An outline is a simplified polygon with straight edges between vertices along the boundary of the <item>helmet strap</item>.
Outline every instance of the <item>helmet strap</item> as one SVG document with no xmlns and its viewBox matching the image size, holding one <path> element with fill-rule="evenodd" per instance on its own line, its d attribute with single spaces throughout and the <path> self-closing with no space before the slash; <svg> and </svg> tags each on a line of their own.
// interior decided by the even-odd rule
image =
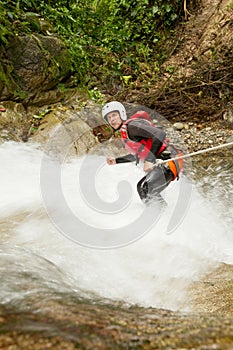
<svg viewBox="0 0 233 350">
<path fill-rule="evenodd" d="M 123 120 L 121 124 L 117 129 L 114 129 L 113 127 L 114 132 L 115 132 L 120 130 L 123 124 Z"/>
</svg>

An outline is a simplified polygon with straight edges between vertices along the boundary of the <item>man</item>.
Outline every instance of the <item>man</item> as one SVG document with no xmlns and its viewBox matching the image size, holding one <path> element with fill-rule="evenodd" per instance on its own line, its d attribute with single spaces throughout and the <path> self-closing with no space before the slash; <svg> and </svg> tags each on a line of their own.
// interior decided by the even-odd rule
<svg viewBox="0 0 233 350">
<path fill-rule="evenodd" d="M 144 162 L 143 170 L 144 170 L 146 174 L 137 184 L 137 190 L 142 202 L 147 203 L 155 199 L 161 199 L 160 192 L 166 188 L 173 180 L 177 179 L 182 165 L 182 161 L 172 161 L 162 164 L 160 163 L 179 154 L 179 151 L 172 145 L 171 145 L 166 137 L 166 133 L 160 128 L 156 127 L 150 122 L 148 113 L 144 111 L 139 111 L 129 118 L 127 118 L 126 111 L 123 105 L 120 102 L 114 101 L 104 105 L 102 111 L 102 115 L 104 119 L 112 128 L 115 131 L 119 130 L 121 134 L 121 139 L 126 150 L 128 150 L 129 154 L 125 156 L 116 158 L 111 157 L 107 157 L 106 161 L 110 166 L 118 163 L 131 162 L 136 160 L 136 164 L 140 160 Z"/>
</svg>

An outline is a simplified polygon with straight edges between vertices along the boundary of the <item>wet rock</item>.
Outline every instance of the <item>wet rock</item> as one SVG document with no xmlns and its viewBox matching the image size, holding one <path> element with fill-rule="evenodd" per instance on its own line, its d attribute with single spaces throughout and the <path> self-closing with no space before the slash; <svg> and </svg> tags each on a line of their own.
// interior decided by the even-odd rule
<svg viewBox="0 0 233 350">
<path fill-rule="evenodd" d="M 20 141 L 21 139 L 21 135 L 25 133 L 26 131 L 26 134 L 29 127 L 30 127 L 30 123 L 27 117 L 27 115 L 26 111 L 24 107 L 21 103 L 16 103 L 12 101 L 8 101 L 4 103 L 5 108 L 5 112 L 0 114 L 0 136 L 4 140 L 9 140 Z"/>
<path fill-rule="evenodd" d="M 51 297 L 47 301 L 35 296 L 26 303 L 22 301 L 20 311 L 12 306 L 5 305 L 0 307 L 1 320 L 0 327 L 0 348 L 25 349 L 38 350 L 43 349 L 64 350 L 83 349 L 112 350 L 129 349 L 213 349 L 231 349 L 233 338 L 232 307 L 231 299 L 232 291 L 232 269 L 228 265 L 223 272 L 220 268 L 216 273 L 203 277 L 202 281 L 193 283 L 192 292 L 195 296 L 194 300 L 196 312 L 175 312 L 163 309 L 147 308 L 134 306 L 128 307 L 112 302 L 99 303 L 84 299 L 78 299 L 73 295 L 63 295 L 62 300 Z M 220 281 L 226 279 L 226 283 L 222 286 Z M 216 303 L 220 305 L 220 309 L 216 308 Z"/>
<path fill-rule="evenodd" d="M 94 134 L 92 128 L 89 126 L 81 119 L 76 111 L 70 111 L 58 106 L 57 108 L 44 117 L 37 130 L 31 135 L 29 139 L 41 144 L 42 148 L 55 154 L 61 156 L 67 156 L 74 155 L 81 156 L 89 152 L 94 146 L 98 144 L 98 140 Z"/>
<path fill-rule="evenodd" d="M 4 129 L 0 131 L 0 138 L 4 141 L 19 141 L 17 137 L 15 136 L 17 135 L 15 135 L 8 130 L 4 130 Z"/>
</svg>

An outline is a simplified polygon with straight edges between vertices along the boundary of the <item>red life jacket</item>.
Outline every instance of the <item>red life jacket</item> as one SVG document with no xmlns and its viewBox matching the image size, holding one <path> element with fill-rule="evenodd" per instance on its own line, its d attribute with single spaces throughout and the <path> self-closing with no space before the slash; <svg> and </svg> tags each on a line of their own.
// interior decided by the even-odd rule
<svg viewBox="0 0 233 350">
<path fill-rule="evenodd" d="M 150 152 L 152 145 L 152 138 L 144 139 L 143 139 L 139 141 L 134 141 L 129 138 L 127 130 L 127 125 L 130 121 L 138 119 L 142 119 L 147 121 L 150 124 L 148 125 L 155 126 L 150 122 L 150 118 L 148 113 L 144 111 L 140 111 L 136 113 L 126 121 L 124 123 L 121 128 L 121 138 L 125 148 L 130 154 L 137 155 L 138 158 L 142 160 L 146 159 Z M 158 152 L 156 156 L 160 154 L 166 149 L 167 145 L 167 139 L 166 139 Z"/>
</svg>

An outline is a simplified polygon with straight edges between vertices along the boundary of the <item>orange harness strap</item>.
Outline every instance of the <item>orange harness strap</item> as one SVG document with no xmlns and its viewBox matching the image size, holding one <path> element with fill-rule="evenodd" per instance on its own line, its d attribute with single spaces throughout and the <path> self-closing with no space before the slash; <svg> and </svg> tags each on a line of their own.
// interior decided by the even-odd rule
<svg viewBox="0 0 233 350">
<path fill-rule="evenodd" d="M 177 181 L 179 178 L 179 174 L 180 172 L 183 168 L 183 159 L 177 159 L 179 160 L 168 161 L 168 163 L 167 163 L 174 176 L 173 180 L 171 181 L 174 181 L 177 177 Z M 176 155 L 178 156 L 178 157 L 183 155 L 183 153 L 180 153 Z"/>
</svg>

